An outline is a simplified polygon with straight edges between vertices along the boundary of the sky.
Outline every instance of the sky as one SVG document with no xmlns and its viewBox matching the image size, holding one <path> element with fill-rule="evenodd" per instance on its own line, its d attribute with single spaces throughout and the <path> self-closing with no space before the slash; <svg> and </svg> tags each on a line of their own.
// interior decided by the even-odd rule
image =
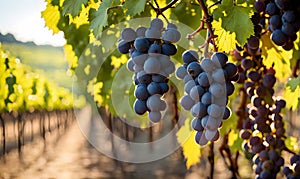
<svg viewBox="0 0 300 179">
<path fill-rule="evenodd" d="M 32 41 L 39 45 L 49 44 L 56 46 L 61 46 L 65 44 L 65 41 L 63 37 L 63 33 L 61 32 L 55 36 L 45 25 L 45 21 L 41 18 L 41 12 L 46 8 L 46 2 L 43 0 L 0 0 L 0 31 L 2 34 L 11 33 L 15 36 L 17 40 L 24 41 L 24 42 L 28 41 Z"/>
</svg>

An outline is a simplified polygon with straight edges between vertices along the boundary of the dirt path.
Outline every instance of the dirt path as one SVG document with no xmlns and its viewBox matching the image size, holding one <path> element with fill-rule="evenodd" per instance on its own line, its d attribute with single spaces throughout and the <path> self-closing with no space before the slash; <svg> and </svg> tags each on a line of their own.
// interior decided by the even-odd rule
<svg viewBox="0 0 300 179">
<path fill-rule="evenodd" d="M 133 164 L 117 162 L 107 157 L 99 152 L 90 145 L 82 134 L 77 122 L 75 122 L 65 131 L 55 131 L 46 136 L 46 141 L 44 144 L 43 140 L 36 140 L 32 143 L 26 145 L 23 149 L 22 156 L 18 157 L 17 151 L 13 151 L 0 160 L 0 178 L 20 178 L 59 179 L 100 178 L 184 178 L 186 174 L 184 163 L 179 151 L 166 158 L 154 162 L 142 164 Z M 91 127 L 91 115 L 90 108 L 84 108 L 78 115 L 82 127 Z"/>
</svg>

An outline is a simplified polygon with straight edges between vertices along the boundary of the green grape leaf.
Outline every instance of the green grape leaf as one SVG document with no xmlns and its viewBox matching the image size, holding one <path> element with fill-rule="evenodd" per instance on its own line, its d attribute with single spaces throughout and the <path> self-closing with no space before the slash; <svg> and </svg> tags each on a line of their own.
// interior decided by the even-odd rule
<svg viewBox="0 0 300 179">
<path fill-rule="evenodd" d="M 300 86 L 300 76 L 296 78 L 294 78 L 288 81 L 287 86 L 290 86 L 291 90 L 294 91 L 296 90 L 297 86 Z"/>
<path fill-rule="evenodd" d="M 112 0 L 104 0 L 100 5 L 98 9 L 95 13 L 95 17 L 91 22 L 91 24 L 90 29 L 94 31 L 93 32 L 95 36 L 102 32 L 103 27 L 104 27 L 109 24 L 108 23 L 107 20 L 108 20 L 108 16 L 107 11 L 110 6 L 111 8 L 112 2 L 113 4 Z"/>
<path fill-rule="evenodd" d="M 63 4 L 64 8 L 63 11 L 62 11 L 64 15 L 69 14 L 71 14 L 72 18 L 73 17 L 78 16 L 82 8 L 82 5 L 86 5 L 88 1 L 89 0 L 65 0 Z"/>
<path fill-rule="evenodd" d="M 177 133 L 177 139 L 180 144 L 182 147 L 184 156 L 186 159 L 186 166 L 188 170 L 191 166 L 196 164 L 200 162 L 201 150 L 200 146 L 195 142 L 194 137 L 196 133 L 196 131 L 192 130 L 190 126 L 191 119 L 186 119 L 184 126 L 181 127 Z"/>
<path fill-rule="evenodd" d="M 146 2 L 146 0 L 126 0 L 123 6 L 127 11 L 126 10 L 126 15 L 135 16 L 135 15 L 139 14 L 144 11 L 145 6 Z"/>
<path fill-rule="evenodd" d="M 291 74 L 290 64 L 290 60 L 292 57 L 292 51 L 287 51 L 279 49 L 278 46 L 274 45 L 270 38 L 270 35 L 271 34 L 267 33 L 261 36 L 262 47 L 262 52 L 263 62 L 267 67 L 271 67 L 274 65 L 273 69 L 274 68 L 276 72 L 275 76 L 281 81 L 285 81 L 287 77 Z"/>
<path fill-rule="evenodd" d="M 292 109 L 293 111 L 298 109 L 299 104 L 300 100 L 300 77 L 293 79 L 289 80 L 289 81 L 286 86 L 284 93 L 284 98 L 286 101 L 286 106 L 288 109 Z"/>
<path fill-rule="evenodd" d="M 251 8 L 237 5 L 234 5 L 232 0 L 223 0 L 221 4 L 214 10 L 213 15 L 214 20 L 212 24 L 215 31 L 215 35 L 219 35 L 216 39 L 218 47 L 220 51 L 226 51 L 226 52 L 235 48 L 235 44 L 237 43 L 241 45 L 245 44 L 247 39 L 254 33 L 254 27 L 250 19 L 251 14 L 253 13 Z"/>
</svg>

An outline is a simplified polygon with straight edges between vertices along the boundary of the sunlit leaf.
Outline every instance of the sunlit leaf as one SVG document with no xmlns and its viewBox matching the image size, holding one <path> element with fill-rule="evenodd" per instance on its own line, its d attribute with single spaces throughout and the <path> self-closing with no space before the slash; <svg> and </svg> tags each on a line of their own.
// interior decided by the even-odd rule
<svg viewBox="0 0 300 179">
<path fill-rule="evenodd" d="M 192 130 L 190 126 L 190 120 L 187 119 L 184 124 L 177 133 L 177 139 L 180 144 L 181 144 L 183 151 L 184 156 L 186 159 L 186 166 L 188 170 L 191 166 L 196 164 L 199 163 L 201 154 L 201 150 L 200 146 L 196 143 L 194 138 L 195 138 L 196 131 Z"/>
<path fill-rule="evenodd" d="M 235 48 L 235 44 L 237 43 L 241 45 L 244 45 L 246 41 L 254 32 L 254 28 L 252 23 L 250 19 L 252 12 L 250 7 L 246 7 L 242 6 L 234 5 L 232 0 L 223 0 L 221 4 L 214 10 L 213 16 L 215 20 L 212 24 L 215 31 L 215 35 L 218 35 L 217 39 L 217 44 L 220 51 L 226 51 L 226 52 Z"/>
<path fill-rule="evenodd" d="M 55 34 L 59 32 L 60 31 L 57 26 L 58 22 L 60 18 L 60 13 L 58 9 L 58 6 L 52 6 L 49 2 L 49 5 L 48 3 L 45 10 L 41 12 L 42 16 L 45 20 L 45 24 L 49 29 L 53 31 L 53 34 Z"/>
<path fill-rule="evenodd" d="M 263 62 L 267 67 L 271 67 L 274 63 L 274 68 L 276 72 L 275 76 L 281 81 L 285 81 L 287 77 L 291 74 L 290 64 L 290 60 L 292 57 L 292 51 L 286 51 L 282 49 L 279 49 L 278 46 L 274 45 L 270 38 L 270 35 L 271 34 L 267 33 L 261 36 L 262 47 L 262 52 Z"/>
</svg>

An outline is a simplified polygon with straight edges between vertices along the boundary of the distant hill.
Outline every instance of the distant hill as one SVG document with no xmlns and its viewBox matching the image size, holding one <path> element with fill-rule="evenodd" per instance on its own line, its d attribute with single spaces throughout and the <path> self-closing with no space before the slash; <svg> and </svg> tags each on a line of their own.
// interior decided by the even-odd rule
<svg viewBox="0 0 300 179">
<path fill-rule="evenodd" d="M 3 43 L 9 43 L 20 44 L 28 46 L 33 46 L 48 47 L 62 49 L 62 47 L 55 47 L 51 45 L 38 45 L 36 44 L 32 41 L 24 42 L 17 40 L 13 34 L 9 33 L 5 34 L 5 35 L 0 32 L 0 42 Z"/>
<path fill-rule="evenodd" d="M 1 47 L 6 50 L 10 52 L 10 54 L 20 59 L 22 63 L 30 66 L 31 68 L 36 69 L 43 73 L 46 77 L 54 82 L 60 86 L 66 87 L 70 89 L 72 88 L 72 82 L 73 82 L 71 77 L 67 75 L 68 63 L 65 57 L 64 51 L 63 47 L 56 47 L 49 45 L 37 45 L 33 42 L 22 42 L 16 39 L 13 35 L 9 33 L 5 35 L 0 33 L 0 39 Z"/>
</svg>

